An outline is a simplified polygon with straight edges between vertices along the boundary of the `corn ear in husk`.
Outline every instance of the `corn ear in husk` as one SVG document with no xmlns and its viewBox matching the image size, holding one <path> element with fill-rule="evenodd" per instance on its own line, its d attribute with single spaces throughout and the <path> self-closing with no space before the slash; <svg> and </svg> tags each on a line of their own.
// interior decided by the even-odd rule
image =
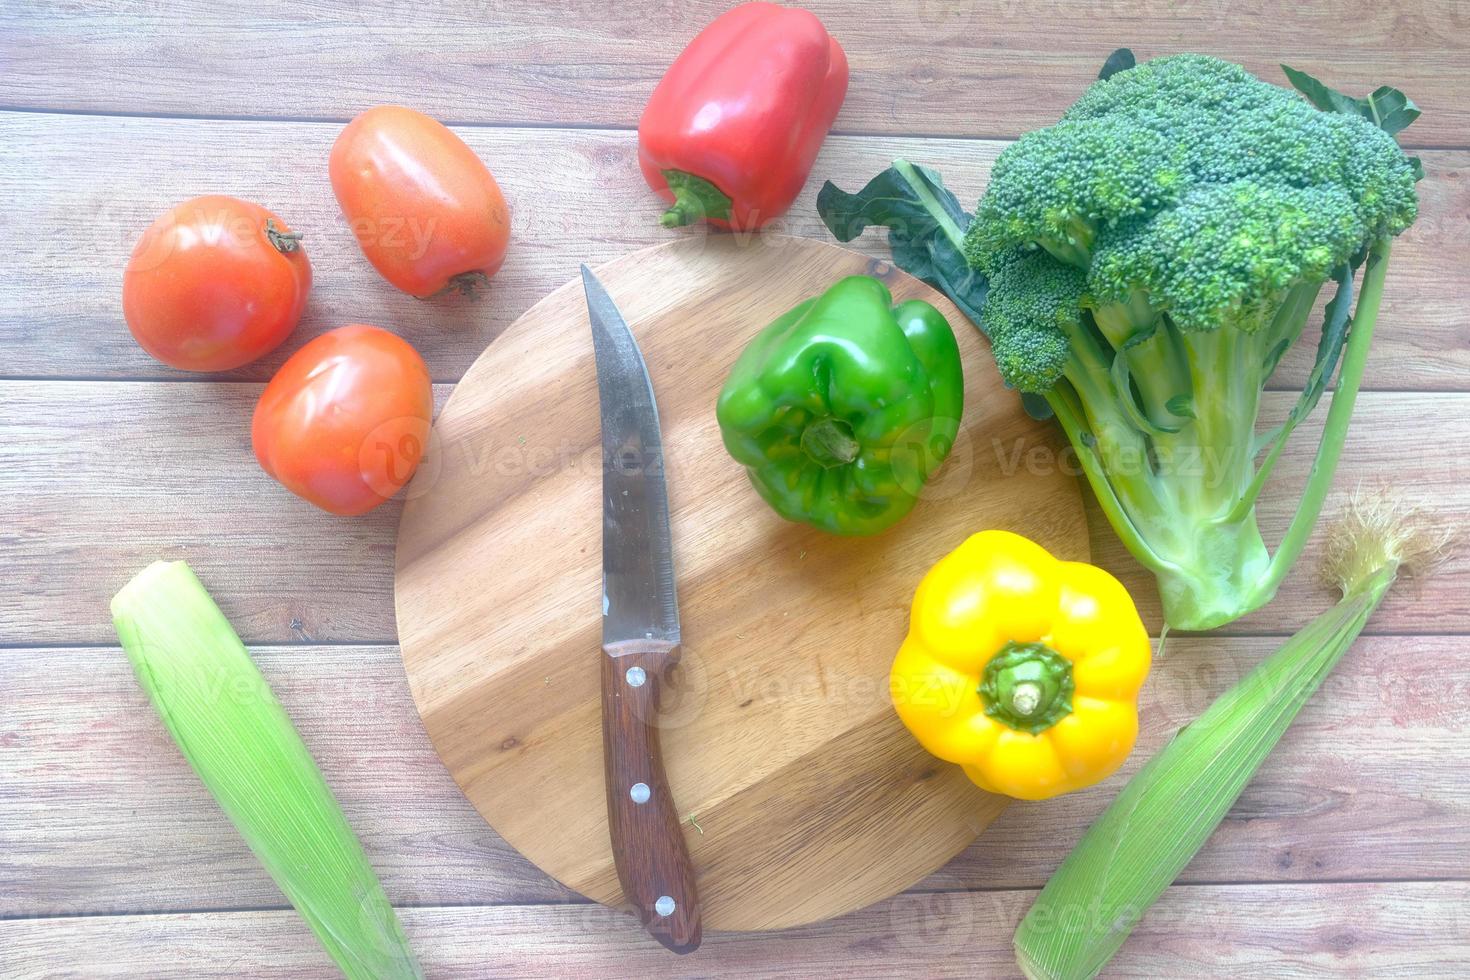
<svg viewBox="0 0 1470 980">
<path fill-rule="evenodd" d="M 116 630 L 138 679 L 187 761 L 343 973 L 350 978 L 415 978 L 423 976 L 397 918 L 360 845 L 304 743 L 225 616 L 185 562 L 157 562 L 142 571 L 117 594 L 111 605 Z"/>
</svg>

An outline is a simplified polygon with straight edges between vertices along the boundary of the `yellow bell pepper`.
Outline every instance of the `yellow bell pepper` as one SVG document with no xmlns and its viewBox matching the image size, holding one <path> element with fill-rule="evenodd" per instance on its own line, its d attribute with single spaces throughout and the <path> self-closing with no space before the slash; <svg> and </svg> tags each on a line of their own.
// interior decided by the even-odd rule
<svg viewBox="0 0 1470 980">
<path fill-rule="evenodd" d="M 900 718 L 926 750 L 944 760 L 960 764 L 969 778 L 983 789 L 1027 800 L 1043 799 L 1092 785 L 1113 773 L 1133 749 L 1138 727 L 1136 700 L 1150 665 L 1150 641 L 1131 597 L 1115 578 L 1092 564 L 1060 561 L 1031 540 L 1009 532 L 990 529 L 972 536 L 933 567 L 918 586 L 911 612 L 910 630 L 895 659 L 890 676 L 891 695 Z"/>
</svg>

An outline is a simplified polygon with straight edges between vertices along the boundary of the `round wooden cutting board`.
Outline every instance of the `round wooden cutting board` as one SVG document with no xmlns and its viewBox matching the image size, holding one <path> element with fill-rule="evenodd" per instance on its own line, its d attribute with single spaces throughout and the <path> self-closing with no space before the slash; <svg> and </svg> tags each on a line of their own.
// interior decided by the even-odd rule
<svg viewBox="0 0 1470 980">
<path fill-rule="evenodd" d="M 661 413 L 685 656 L 662 714 L 662 750 L 710 930 L 759 930 L 807 923 L 854 910 L 914 885 L 969 844 L 1006 804 L 969 784 L 959 768 L 929 757 L 899 723 L 886 694 L 889 665 L 907 629 L 909 602 L 924 571 L 975 531 L 998 526 L 1032 536 L 1064 559 L 1090 556 L 1078 487 L 1050 455 L 1058 443 L 1002 385 L 975 329 L 938 293 L 890 265 L 833 245 L 793 237 L 708 235 L 641 250 L 595 269 L 631 326 L 645 356 Z M 397 544 L 396 605 L 403 660 L 419 713 L 441 757 L 469 799 L 511 845 L 564 885 L 605 904 L 622 904 L 606 826 L 599 694 L 601 462 L 593 349 L 581 283 L 574 280 L 544 299 L 496 339 L 463 378 L 436 422 L 429 458 L 410 489 Z M 713 406 L 729 367 L 752 336 L 777 316 L 844 276 L 864 273 L 882 277 L 898 300 L 920 297 L 940 307 L 954 327 L 966 372 L 965 416 L 955 450 L 906 521 L 873 539 L 843 539 L 781 520 L 764 504 L 722 447 Z"/>
</svg>

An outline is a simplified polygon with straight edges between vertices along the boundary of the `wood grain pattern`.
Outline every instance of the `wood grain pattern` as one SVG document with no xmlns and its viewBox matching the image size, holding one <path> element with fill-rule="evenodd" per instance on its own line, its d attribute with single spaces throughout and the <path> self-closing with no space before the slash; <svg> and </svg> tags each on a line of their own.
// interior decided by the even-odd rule
<svg viewBox="0 0 1470 980">
<path fill-rule="evenodd" d="M 724 450 L 711 408 L 732 362 L 758 330 L 812 294 L 812 285 L 866 272 L 884 278 L 896 300 L 927 298 L 954 321 L 959 313 L 933 290 L 887 265 L 830 244 L 771 235 L 752 243 L 722 236 L 639 251 L 595 270 L 637 337 L 655 388 L 663 434 L 684 643 L 680 700 L 661 715 L 664 759 L 696 870 L 705 923 L 709 929 L 777 928 L 841 914 L 907 887 L 960 851 L 999 811 L 1003 802 L 974 788 L 956 767 L 935 765 L 903 730 L 887 700 L 886 677 L 920 572 L 981 526 L 1013 526 L 1067 558 L 1086 555 L 1078 487 L 1060 472 L 1001 475 L 995 459 L 957 457 L 931 481 L 915 511 L 892 534 L 844 539 L 780 520 L 756 494 Z M 476 361 L 436 421 L 437 461 L 411 489 L 400 526 L 395 595 L 405 668 L 428 733 L 461 787 L 499 833 L 557 880 L 601 902 L 622 901 L 608 850 L 595 648 L 599 619 L 601 451 L 593 350 L 581 284 L 572 281 L 532 309 Z M 1007 392 L 969 370 L 960 439 L 1028 440 L 1042 431 Z M 956 338 L 967 361 L 979 353 L 979 337 L 960 330 Z M 748 691 L 740 697 L 709 697 L 720 678 Z M 893 848 L 890 827 L 903 819 L 909 846 Z"/>
<path fill-rule="evenodd" d="M 248 642 L 391 642 L 396 637 L 391 602 L 394 533 L 401 503 L 394 501 L 359 519 L 341 520 L 320 512 L 282 490 L 260 471 L 249 448 L 248 421 L 262 386 L 251 384 L 176 384 L 0 382 L 0 540 L 12 585 L 0 592 L 0 644 L 57 645 L 116 642 L 107 613 L 107 600 L 140 568 L 157 558 L 187 558 L 211 586 L 230 620 Z M 1470 395 L 1366 393 L 1360 397 L 1333 492 L 1324 509 L 1324 528 L 1355 486 L 1394 485 L 1456 527 L 1470 522 L 1470 461 L 1459 447 L 1470 444 Z M 1396 590 L 1374 616 L 1371 633 L 1470 633 L 1470 556 L 1462 551 L 1425 589 Z M 1272 604 L 1226 629 L 1235 633 L 1288 633 L 1334 600 L 1314 573 L 1322 554 L 1320 531 Z M 1263 498 L 1260 522 L 1269 542 L 1279 538 L 1306 474 L 1326 403 L 1296 432 Z M 1072 464 L 1058 433 L 1021 437 L 989 433 L 968 449 L 979 466 L 1047 474 Z M 1156 632 L 1161 618 L 1152 579 L 1125 552 L 1096 510 L 1088 516 L 1093 555 L 1130 588 L 1149 627 Z M 1282 420 L 1294 397 L 1281 392 L 1267 397 L 1263 422 Z M 526 460 L 556 461 L 554 445 Z M 441 403 L 450 389 L 438 386 Z"/>
<path fill-rule="evenodd" d="M 0 225 L 0 243 L 12 273 L 0 280 L 0 335 L 7 337 L 0 377 L 192 378 L 157 363 L 134 344 L 120 316 L 120 272 L 141 231 L 164 209 L 195 194 L 223 192 L 262 202 L 303 232 L 314 272 L 313 290 L 303 322 L 282 349 L 227 376 L 237 380 L 267 380 L 291 352 L 322 331 L 350 322 L 371 322 L 401 332 L 423 353 L 437 381 L 456 381 L 491 340 L 526 309 L 574 275 L 579 261 L 595 264 L 676 237 L 656 224 L 662 205 L 640 179 L 634 135 L 625 131 L 457 129 L 495 172 L 512 210 L 513 238 L 505 264 L 487 294 L 470 301 L 456 295 L 422 302 L 398 292 L 377 276 L 362 256 L 331 194 L 325 165 L 338 125 L 0 114 L 0 172 L 17 193 Z M 1470 390 L 1470 190 L 1470 151 L 1425 151 L 1421 218 L 1397 243 L 1365 383 L 1368 390 Z M 856 189 L 898 156 L 933 166 L 968 208 L 977 201 L 1003 143 L 993 141 L 835 137 L 827 141 L 799 200 L 773 230 L 830 241 L 814 209 L 823 178 Z M 1316 339 L 1309 333 L 1271 382 L 1274 388 L 1299 388 L 1311 366 Z M 870 230 L 851 246 L 879 258 L 888 254 L 884 233 Z M 429 229 L 385 226 L 376 230 L 385 237 L 429 234 Z M 546 173 L 557 174 L 554 193 L 548 191 Z"/>
<path fill-rule="evenodd" d="M 661 73 L 691 37 L 731 4 L 723 0 L 542 3 L 369 0 L 307 8 L 283 0 L 228 6 L 197 0 L 174 4 L 81 0 L 67 4 L 19 5 L 3 21 L 3 104 L 85 111 L 341 119 L 381 102 L 404 102 L 450 121 L 488 123 L 567 123 L 633 125 Z M 898 0 L 877 10 L 844 0 L 809 0 L 802 5 L 818 14 L 847 51 L 854 78 L 835 127 L 848 132 L 1010 137 L 1053 120 L 1094 77 L 1112 48 L 1129 44 L 1142 56 L 1200 50 L 1242 62 L 1262 76 L 1280 82 L 1279 61 L 1308 70 L 1356 96 L 1388 83 L 1404 89 L 1425 111 L 1408 136 L 1429 145 L 1465 145 L 1470 126 L 1470 80 L 1465 71 L 1470 15 L 1458 0 L 1352 0 L 1323 6 L 1235 0 L 1192 0 L 1186 3 L 1069 3 L 1052 0 L 970 3 L 959 0 Z M 263 75 L 251 51 L 269 52 L 272 62 L 292 66 L 288 75 Z M 175 24 L 202 26 L 182 41 Z"/>
<path fill-rule="evenodd" d="M 618 914 L 594 905 L 469 908 L 409 908 L 400 911 L 406 932 L 430 977 L 457 978 L 729 978 L 842 977 L 851 980 L 888 980 L 897 976 L 935 979 L 1016 976 L 1009 937 L 1034 897 L 1034 892 L 990 891 L 947 895 L 908 894 L 837 920 L 756 938 L 734 934 L 712 935 L 698 954 L 675 962 L 649 938 L 627 928 Z M 1459 882 L 1209 886 L 1175 886 L 1151 909 L 1107 971 L 1110 978 L 1255 976 L 1286 980 L 1351 976 L 1390 980 L 1460 977 L 1470 956 L 1470 884 Z M 145 976 L 159 980 L 188 980 L 203 975 L 312 980 L 337 975 L 291 911 L 0 921 L 0 946 L 19 977 Z"/>
<path fill-rule="evenodd" d="M 277 906 L 284 900 L 173 747 L 135 682 L 120 648 L 6 650 L 0 659 L 0 918 Z M 1215 835 L 1181 875 L 1186 882 L 1443 879 L 1460 877 L 1470 845 L 1470 783 L 1463 779 L 1463 761 L 1470 753 L 1470 640 L 1463 637 L 1363 637 L 1305 709 Z M 556 903 L 578 900 L 503 842 L 467 802 L 433 751 L 410 697 L 396 647 L 256 647 L 251 653 L 315 755 L 395 905 L 436 905 Z M 1140 745 L 1120 773 L 1095 788 L 1042 803 L 1014 803 L 965 851 L 919 886 L 930 891 L 1040 887 L 1069 847 L 1133 772 L 1183 724 L 1275 647 L 1272 639 L 1173 637 L 1142 691 Z M 737 689 L 727 683 L 713 688 L 710 697 L 734 696 Z"/>
</svg>

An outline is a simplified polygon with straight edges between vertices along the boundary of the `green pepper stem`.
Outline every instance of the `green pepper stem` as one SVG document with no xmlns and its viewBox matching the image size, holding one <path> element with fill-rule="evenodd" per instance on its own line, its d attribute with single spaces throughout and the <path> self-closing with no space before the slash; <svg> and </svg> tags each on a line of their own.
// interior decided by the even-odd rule
<svg viewBox="0 0 1470 980">
<path fill-rule="evenodd" d="M 841 419 L 825 418 L 816 421 L 806 427 L 801 436 L 801 447 L 813 461 L 826 468 L 849 464 L 858 457 L 861 448 L 849 424 Z"/>
</svg>

